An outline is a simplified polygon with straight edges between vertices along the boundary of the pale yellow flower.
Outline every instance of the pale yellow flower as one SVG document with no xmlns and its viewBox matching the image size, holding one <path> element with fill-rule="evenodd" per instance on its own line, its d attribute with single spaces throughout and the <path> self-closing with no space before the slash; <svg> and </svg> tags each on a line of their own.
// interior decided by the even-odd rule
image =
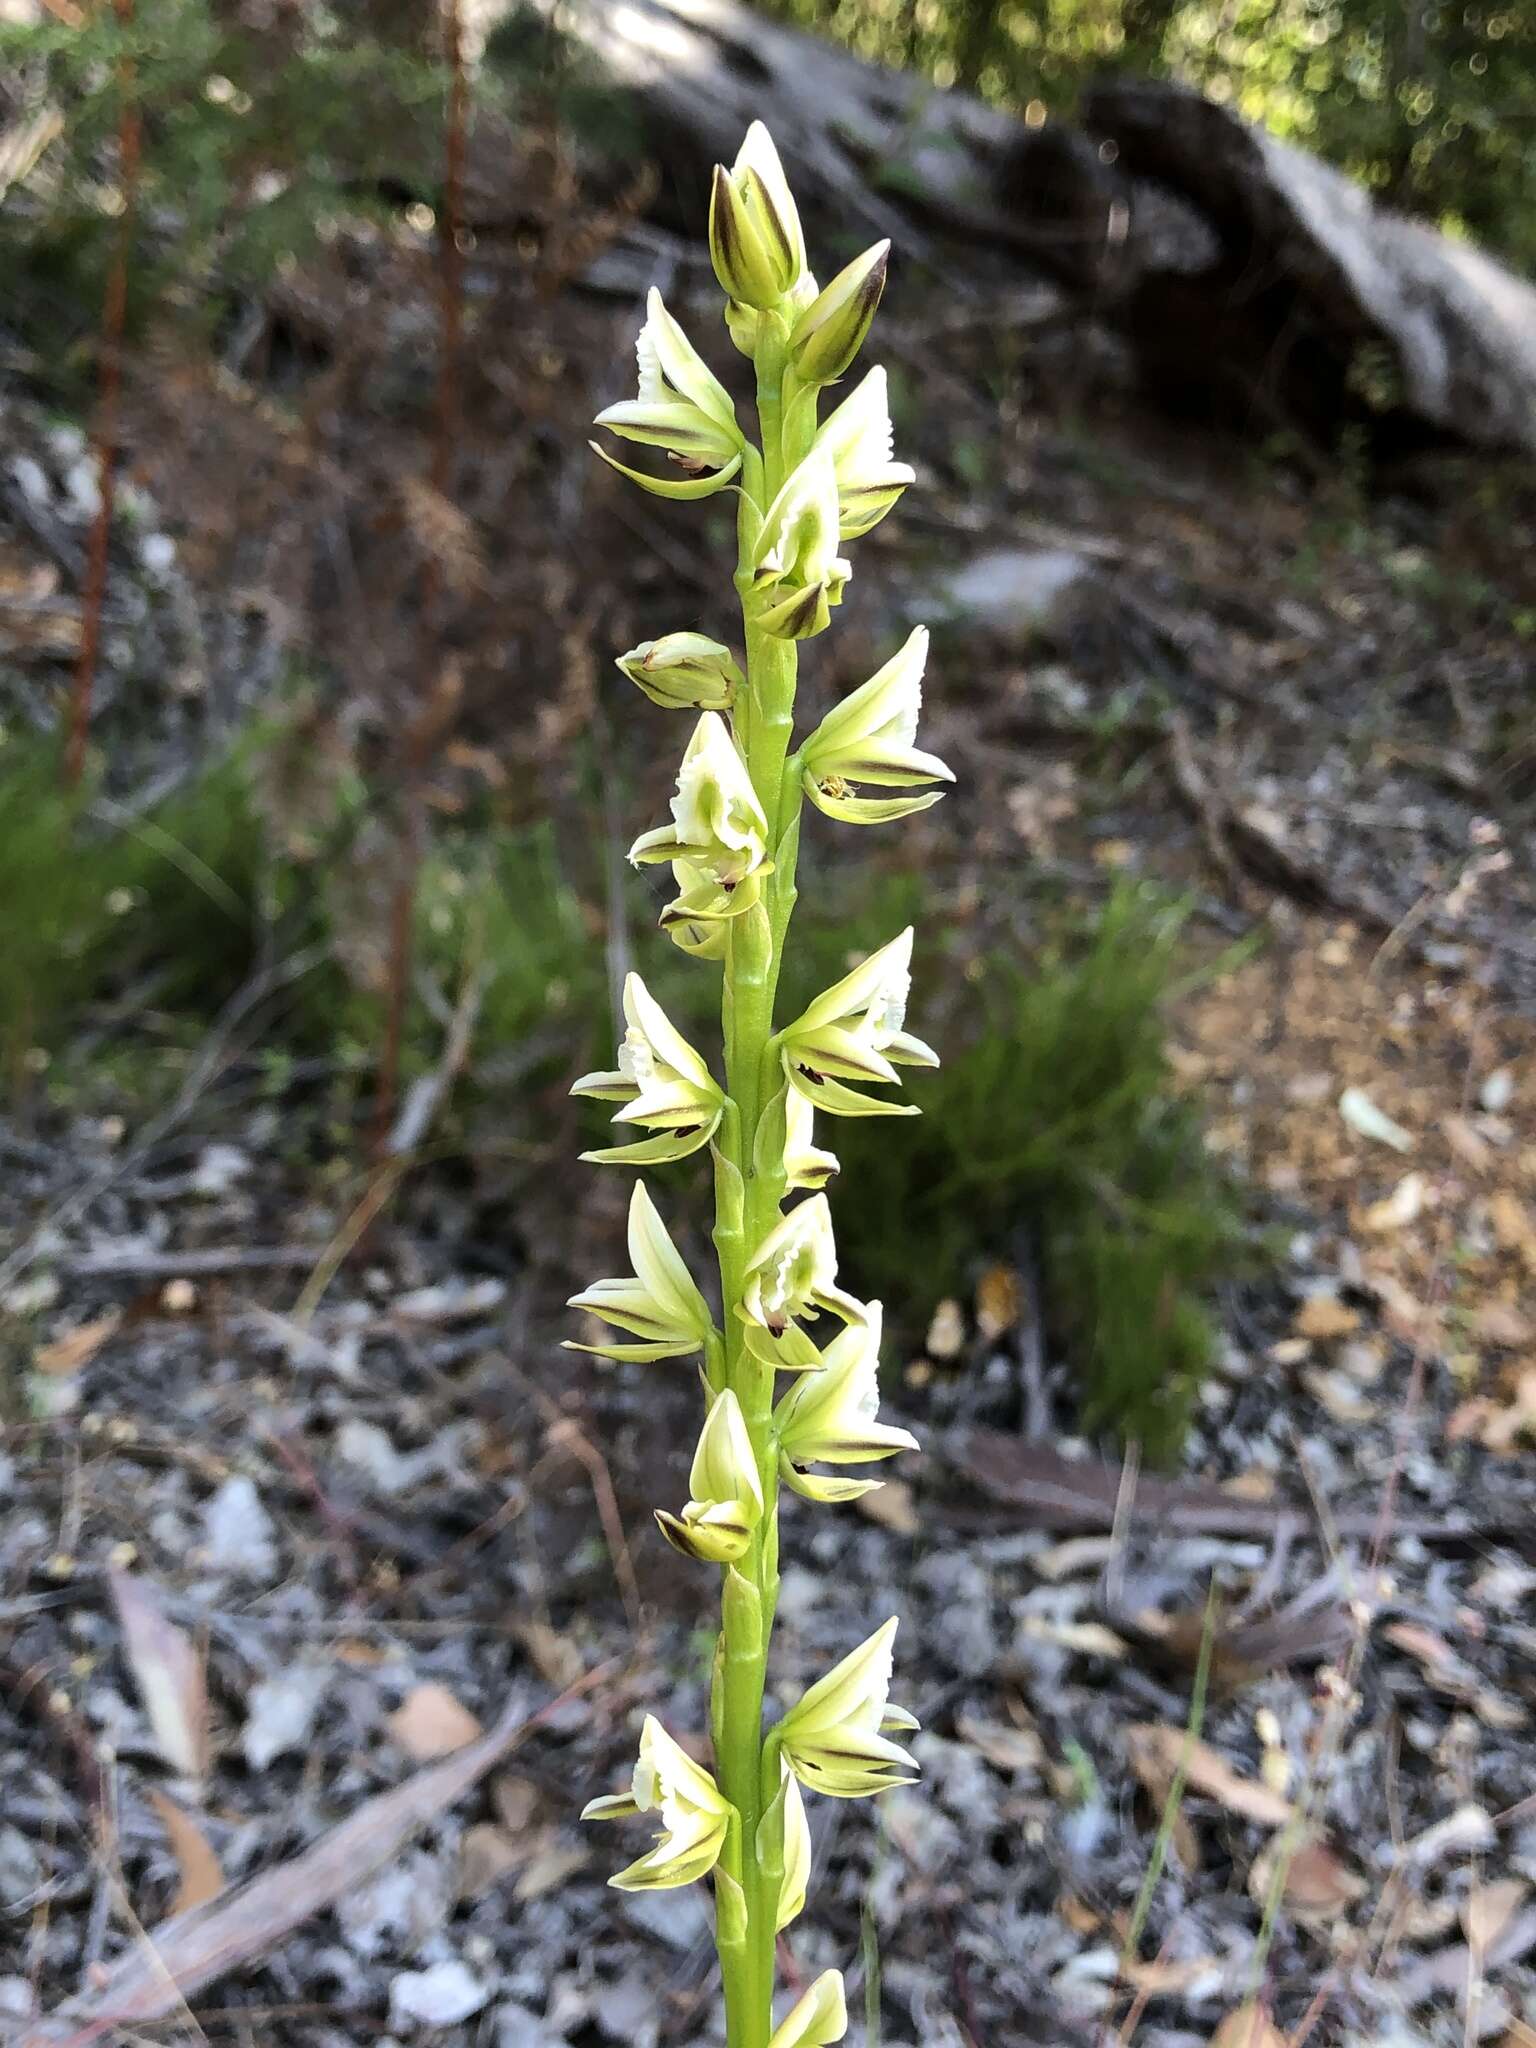
<svg viewBox="0 0 1536 2048">
<path fill-rule="evenodd" d="M 645 1717 L 630 1793 L 595 1798 L 582 1811 L 583 1820 L 614 1820 L 654 1811 L 661 1819 L 654 1848 L 608 1881 L 615 1888 L 634 1891 L 676 1888 L 705 1875 L 718 1861 L 734 1810 L 724 1798 L 710 1773 L 694 1762 L 653 1716 Z"/>
</svg>

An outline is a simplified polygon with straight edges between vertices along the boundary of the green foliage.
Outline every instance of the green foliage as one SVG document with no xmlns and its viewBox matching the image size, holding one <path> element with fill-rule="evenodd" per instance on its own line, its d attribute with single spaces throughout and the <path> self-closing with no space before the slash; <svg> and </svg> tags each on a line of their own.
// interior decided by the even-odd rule
<svg viewBox="0 0 1536 2048">
<path fill-rule="evenodd" d="M 0 1086 L 13 1091 L 22 1079 L 25 1057 L 35 1045 L 48 1043 L 55 1018 L 96 978 L 115 938 L 121 917 L 134 906 L 117 851 L 80 833 L 81 798 L 62 791 L 57 749 L 30 739 L 13 738 L 0 749 L 0 897 L 13 908 L 0 958 Z"/>
<path fill-rule="evenodd" d="M 773 10 L 842 41 L 866 57 L 920 71 L 941 85 L 960 83 L 1003 105 L 1069 113 L 1082 83 L 1115 69 L 1188 82 L 1355 174 L 1394 204 L 1485 240 L 1529 266 L 1536 258 L 1536 11 L 1516 0 L 1476 0 L 1469 6 L 1398 0 L 979 0 L 768 0 Z"/>
<path fill-rule="evenodd" d="M 313 249 L 343 209 L 354 217 L 383 209 L 386 194 L 436 191 L 441 76 L 418 50 L 363 32 L 342 12 L 308 8 L 282 28 L 249 29 L 215 0 L 136 0 L 133 22 L 122 24 L 111 6 L 90 7 L 81 25 L 45 16 L 40 25 L 0 25 L 0 73 L 22 111 L 49 104 L 63 116 L 63 130 L 25 186 L 7 198 L 7 232 L 0 240 L 0 289 L 11 325 L 33 346 L 35 372 L 65 391 L 84 367 L 82 346 L 95 331 L 124 210 L 115 140 L 126 96 L 141 110 L 143 131 L 129 270 L 129 335 L 166 312 L 214 333 L 239 295 L 266 284 L 281 265 Z"/>
<path fill-rule="evenodd" d="M 348 971 L 359 952 L 348 890 L 333 887 L 339 869 L 374 867 L 378 844 L 360 837 L 353 792 L 340 790 L 334 813 L 304 850 L 278 849 L 259 792 L 283 729 L 258 727 L 146 815 L 128 817 L 103 799 L 62 793 L 55 748 L 17 739 L 0 749 L 0 892 L 28 912 L 16 919 L 0 967 L 0 1085 L 21 1079 L 30 1049 L 63 1050 L 83 1008 L 141 982 L 157 1018 L 157 1036 L 193 1037 L 252 971 L 263 946 L 285 952 L 320 941 L 327 957 L 293 989 L 268 1049 L 274 1055 L 322 1054 L 366 1074 L 377 1052 L 383 999 Z M 573 892 L 561 877 L 549 829 L 486 825 L 444 836 L 423 867 L 416 899 L 416 966 L 423 991 L 409 1008 L 403 1064 L 408 1075 L 439 1057 L 449 1016 L 468 973 L 481 981 L 476 1043 L 521 1059 L 529 1043 L 560 1065 L 599 1049 L 609 1027 L 606 981 Z M 132 1050 L 120 1040 L 95 1057 L 138 1075 Z"/>
<path fill-rule="evenodd" d="M 542 825 L 522 830 L 499 829 L 443 843 L 424 867 L 418 898 L 418 957 L 425 970 L 451 995 L 455 981 L 469 971 L 483 976 L 477 1036 L 492 1052 L 520 1055 L 530 1040 L 544 1041 L 549 1056 L 561 1063 L 606 1055 L 611 1026 L 607 987 L 601 956 L 585 926 L 576 896 L 562 874 L 550 828 Z"/>
<path fill-rule="evenodd" d="M 1048 1321 L 1081 1378 L 1085 1426 L 1111 1428 L 1161 1459 L 1175 1451 L 1212 1352 L 1215 1331 L 1205 1302 L 1214 1280 L 1237 1263 L 1245 1238 L 1235 1199 L 1203 1149 L 1197 1109 L 1170 1093 L 1161 1009 L 1175 978 L 1184 911 L 1122 888 L 1087 937 L 1027 972 L 1011 961 L 986 961 L 964 1005 L 971 1021 L 968 1043 L 954 1045 L 958 1019 L 948 1014 L 943 1034 L 950 1049 L 943 1070 L 913 1083 L 923 1119 L 901 1126 L 844 1121 L 834 1135 L 845 1175 L 860 1197 L 839 1220 L 844 1257 L 895 1314 L 923 1314 L 944 1294 L 961 1293 L 980 1261 L 1010 1255 L 1022 1228 L 1038 1253 Z"/>
</svg>

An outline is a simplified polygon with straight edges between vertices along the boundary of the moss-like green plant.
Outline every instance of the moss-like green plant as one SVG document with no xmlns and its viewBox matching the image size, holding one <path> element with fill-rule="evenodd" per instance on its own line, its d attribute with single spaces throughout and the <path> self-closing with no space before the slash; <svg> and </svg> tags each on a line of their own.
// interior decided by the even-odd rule
<svg viewBox="0 0 1536 2048">
<path fill-rule="evenodd" d="M 1234 1192 L 1204 1147 L 1198 1107 L 1173 1091 L 1165 1050 L 1164 1006 L 1177 980 L 1185 908 L 1121 886 L 1086 936 L 1069 937 L 1030 967 L 993 957 L 967 989 L 968 1036 L 928 1091 L 928 1115 L 896 1147 L 883 1147 L 856 1130 L 843 1150 L 863 1197 L 844 1227 L 845 1247 L 878 1288 L 909 1291 L 916 1272 L 933 1298 L 960 1291 L 979 1263 L 1013 1254 L 1021 1229 L 1039 1254 L 1048 1320 L 1077 1368 L 1085 1425 L 1111 1428 L 1161 1459 L 1176 1450 L 1215 1343 L 1209 1291 L 1246 1253 L 1246 1236 Z"/>
<path fill-rule="evenodd" d="M 621 656 L 618 666 L 655 705 L 700 713 L 683 756 L 670 822 L 635 841 L 632 861 L 670 865 L 676 890 L 661 925 L 683 952 L 720 969 L 725 1076 L 720 1080 L 636 974 L 624 988 L 625 1033 L 614 1070 L 584 1076 L 574 1092 L 614 1103 L 625 1141 L 584 1155 L 599 1163 L 656 1168 L 709 1148 L 713 1163 L 721 1323 L 682 1260 L 644 1184 L 636 1184 L 630 1211 L 631 1274 L 597 1282 L 573 1301 L 622 1334 L 590 1348 L 621 1361 L 702 1358 L 705 1412 L 684 1505 L 656 1511 L 661 1532 L 680 1554 L 721 1570 L 721 1617 L 711 1695 L 712 1773 L 647 1716 L 630 1791 L 589 1804 L 591 1819 L 653 1813 L 661 1824 L 653 1847 L 611 1881 L 627 1890 L 669 1887 L 712 1876 L 730 2048 L 811 2048 L 843 2038 L 847 2019 L 840 1971 L 823 1972 L 774 2031 L 775 1937 L 804 1907 L 811 1853 L 801 1789 L 857 1798 L 913 1779 L 916 1765 L 892 1735 L 916 1724 L 888 1701 L 896 1620 L 887 1621 L 763 1733 L 766 1663 L 778 1589 L 779 1487 L 825 1505 L 853 1500 L 872 1483 L 813 1470 L 885 1459 L 914 1439 L 877 1419 L 881 1310 L 841 1286 L 825 1187 L 839 1162 L 816 1143 L 816 1113 L 854 1119 L 917 1113 L 892 1095 L 902 1064 L 936 1067 L 936 1055 L 904 1028 L 913 932 L 909 927 L 779 1025 L 775 1007 L 794 905 L 802 802 L 847 825 L 887 825 L 937 801 L 949 769 L 915 744 L 928 636 L 923 628 L 806 737 L 794 731 L 798 644 L 826 630 L 852 571 L 839 550 L 888 513 L 914 472 L 893 460 L 884 371 L 872 369 L 822 422 L 821 393 L 849 370 L 871 325 L 884 282 L 888 245 L 876 244 L 821 291 L 808 271 L 798 213 L 770 138 L 754 123 L 733 168 L 715 170 L 709 240 L 731 339 L 755 369 L 759 442 L 743 434 L 731 399 L 653 291 L 638 345 L 639 394 L 600 414 L 599 425 L 672 458 L 669 478 L 606 461 L 648 490 L 684 501 L 735 492 L 744 661 L 701 632 L 670 632 Z"/>
</svg>

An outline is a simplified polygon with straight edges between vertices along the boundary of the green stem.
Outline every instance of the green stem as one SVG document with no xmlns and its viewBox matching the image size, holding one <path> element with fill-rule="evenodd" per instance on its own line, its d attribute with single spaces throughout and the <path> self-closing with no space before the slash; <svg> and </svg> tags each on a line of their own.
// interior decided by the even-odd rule
<svg viewBox="0 0 1536 2048">
<path fill-rule="evenodd" d="M 712 1717 L 722 1789 L 739 1816 L 745 1939 L 721 1945 L 729 2048 L 765 2048 L 772 2027 L 777 1889 L 760 1866 L 756 1839 L 763 1812 L 776 1792 L 777 1758 L 764 1753 L 762 1721 L 767 1648 L 778 1591 L 777 1468 L 772 1426 L 774 1372 L 749 1354 L 739 1313 L 747 1263 L 776 1220 L 785 1191 L 783 1169 L 758 1170 L 754 1157 L 758 1127 L 777 1086 L 771 1051 L 774 1002 L 795 889 L 800 793 L 798 774 L 788 773 L 797 677 L 797 645 L 770 637 L 752 623 L 750 546 L 759 518 L 804 450 L 804 428 L 785 429 L 786 346 L 783 325 L 766 321 L 756 360 L 762 447 L 761 505 L 743 502 L 737 586 L 744 609 L 747 684 L 737 708 L 736 732 L 769 827 L 769 851 L 775 863 L 762 903 L 730 922 L 722 1004 L 727 1088 L 737 1112 L 721 1127 L 718 1196 L 740 1196 L 740 1222 L 717 1215 L 716 1239 L 722 1283 L 725 1383 L 737 1394 L 757 1458 L 766 1509 L 749 1551 L 726 1575 Z"/>
</svg>

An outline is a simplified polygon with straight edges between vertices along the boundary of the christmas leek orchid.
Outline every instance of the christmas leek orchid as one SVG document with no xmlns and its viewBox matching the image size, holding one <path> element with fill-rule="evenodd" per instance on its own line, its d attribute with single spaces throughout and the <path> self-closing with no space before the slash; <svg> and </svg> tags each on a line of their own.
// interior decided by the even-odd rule
<svg viewBox="0 0 1536 2048">
<path fill-rule="evenodd" d="M 712 1870 L 724 1845 L 732 1811 L 710 1773 L 694 1762 L 653 1716 L 645 1717 L 630 1793 L 594 1798 L 582 1811 L 583 1820 L 615 1820 L 652 1812 L 660 1815 L 660 1831 L 651 1851 L 608 1880 L 615 1888 L 633 1891 L 667 1889 L 686 1885 Z"/>
<path fill-rule="evenodd" d="M 846 1998 L 841 1974 L 833 1969 L 820 1974 L 795 2005 L 771 2037 L 768 2048 L 824 2048 L 843 2039 L 847 2028 Z"/>
<path fill-rule="evenodd" d="M 910 960 L 913 935 L 910 927 L 816 999 L 780 1036 L 780 1053 L 789 1087 L 826 1112 L 845 1116 L 916 1115 L 916 1108 L 859 1094 L 848 1082 L 894 1084 L 899 1080 L 896 1064 L 936 1067 L 939 1059 L 929 1046 L 905 1031 L 905 1012 L 910 986 Z"/>
<path fill-rule="evenodd" d="M 614 1342 L 575 1346 L 628 1362 L 701 1357 L 707 1407 L 681 1508 L 655 1510 L 660 1532 L 685 1559 L 720 1571 L 720 1623 L 709 1698 L 714 1774 L 647 1718 L 630 1795 L 593 1801 L 591 1819 L 654 1812 L 662 1825 L 652 1850 L 611 1881 L 632 1890 L 712 1879 L 728 2048 L 829 2048 L 848 2023 L 841 1974 L 824 1970 L 773 2029 L 777 1938 L 805 1907 L 813 1858 L 803 1788 L 854 1798 L 912 1780 L 916 1766 L 891 1735 L 916 1724 L 889 1704 L 894 1619 L 814 1685 L 765 1737 L 763 1722 L 769 1642 L 777 1600 L 780 1498 L 793 1492 L 813 1508 L 855 1498 L 874 1482 L 819 1468 L 868 1465 L 914 1446 L 908 1431 L 878 1418 L 881 1311 L 842 1288 L 826 1188 L 839 1162 L 816 1144 L 816 1115 L 913 1115 L 916 1106 L 885 1097 L 904 1065 L 933 1066 L 936 1055 L 905 1029 L 912 931 L 876 951 L 782 1029 L 775 1016 L 807 806 L 840 825 L 894 822 L 936 801 L 950 770 L 916 745 L 927 642 L 923 629 L 807 736 L 794 728 L 799 645 L 828 630 L 850 580 L 842 548 L 882 519 L 915 475 L 894 453 L 885 372 L 871 369 L 822 424 L 823 392 L 852 368 L 885 286 L 888 244 L 866 250 L 820 291 L 807 263 L 801 220 L 771 138 L 754 122 L 732 167 L 714 172 L 708 241 L 731 342 L 753 363 L 758 443 L 745 439 L 729 395 L 652 291 L 638 345 L 639 395 L 599 416 L 620 437 L 664 450 L 684 473 L 661 479 L 611 465 L 662 496 L 700 498 L 734 485 L 743 664 L 705 631 L 669 632 L 619 657 L 619 668 L 654 705 L 697 712 L 667 823 L 634 842 L 634 862 L 670 864 L 676 889 L 660 923 L 679 949 L 721 971 L 724 1085 L 633 974 L 625 981 L 618 1069 L 582 1078 L 574 1092 L 611 1102 L 638 1138 L 584 1156 L 648 1168 L 709 1148 L 721 1311 L 716 1318 L 643 1186 L 635 1188 L 629 1216 L 630 1275 L 595 1282 L 571 1302 L 621 1333 Z"/>
<path fill-rule="evenodd" d="M 806 1787 L 834 1797 L 862 1797 L 914 1779 L 919 1771 L 915 1761 L 889 1737 L 889 1730 L 908 1731 L 919 1725 L 910 1714 L 888 1703 L 896 1622 L 893 1618 L 807 1691 L 774 1732 L 788 1766 Z"/>
<path fill-rule="evenodd" d="M 814 1110 L 808 1098 L 795 1089 L 785 1089 L 785 1138 L 783 1168 L 788 1190 L 820 1191 L 840 1169 L 835 1155 L 816 1146 L 814 1142 Z"/>
<path fill-rule="evenodd" d="M 878 1365 L 882 1317 L 881 1303 L 865 1304 L 864 1321 L 847 1326 L 827 1347 L 821 1358 L 821 1369 L 801 1374 L 778 1404 L 773 1418 L 783 1482 L 806 1498 L 827 1504 L 850 1501 L 874 1489 L 881 1482 L 844 1479 L 809 1473 L 803 1467 L 813 1463 L 867 1464 L 918 1446 L 909 1431 L 876 1421 L 879 1404 Z"/>
<path fill-rule="evenodd" d="M 594 450 L 616 470 L 655 494 L 684 500 L 708 496 L 725 487 L 742 466 L 745 445 L 730 398 L 664 306 L 657 289 L 648 293 L 646 322 L 637 340 L 638 398 L 611 405 L 598 414 L 595 423 L 630 441 L 660 448 L 691 475 L 684 479 L 656 478 L 624 466 L 593 443 Z"/>
<path fill-rule="evenodd" d="M 885 369 L 875 367 L 822 425 L 814 444 L 815 452 L 832 458 L 838 496 L 841 539 L 850 540 L 866 535 L 893 507 L 904 489 L 916 480 L 911 466 L 893 460 L 893 431 L 889 413 Z"/>
<path fill-rule="evenodd" d="M 766 851 L 767 821 L 745 765 L 724 721 L 714 712 L 704 712 L 685 751 L 672 804 L 673 824 L 642 835 L 629 850 L 631 863 L 672 862 L 681 892 L 662 922 L 687 925 L 738 916 L 758 902 L 764 875 L 772 870 Z"/>
<path fill-rule="evenodd" d="M 654 1516 L 667 1541 L 684 1554 L 703 1561 L 722 1564 L 742 1557 L 763 1514 L 764 1499 L 753 1445 L 736 1394 L 727 1388 L 714 1399 L 698 1442 L 690 1474 L 690 1498 L 679 1517 L 658 1509 Z"/>
<path fill-rule="evenodd" d="M 850 572 L 849 563 L 836 554 L 839 538 L 839 500 L 836 470 L 829 452 L 812 452 L 790 475 L 764 516 L 754 560 L 754 585 L 757 604 L 755 626 L 778 639 L 800 640 L 823 631 L 830 622 L 830 609 L 840 604 Z"/>
<path fill-rule="evenodd" d="M 653 702 L 664 708 L 694 708 L 719 711 L 729 710 L 743 678 L 727 647 L 697 632 L 677 631 L 642 643 L 617 659 L 616 665 Z"/>
<path fill-rule="evenodd" d="M 883 240 L 852 261 L 819 295 L 798 319 L 791 338 L 791 359 L 798 376 L 807 384 L 826 384 L 840 378 L 855 359 L 873 321 L 885 285 L 890 244 Z"/>
<path fill-rule="evenodd" d="M 636 973 L 626 977 L 622 1002 L 627 1029 L 618 1050 L 618 1070 L 588 1074 L 572 1085 L 571 1094 L 621 1103 L 612 1121 L 632 1123 L 656 1132 L 653 1138 L 581 1155 L 591 1163 L 648 1165 L 681 1159 L 705 1145 L 716 1131 L 724 1111 L 724 1097 L 698 1053 L 677 1031 Z"/>
<path fill-rule="evenodd" d="M 567 1344 L 565 1348 L 594 1353 L 616 1361 L 643 1362 L 694 1354 L 705 1350 L 715 1331 L 709 1311 L 641 1181 L 636 1182 L 631 1199 L 628 1224 L 628 1249 L 634 1270 L 633 1277 L 599 1280 L 567 1303 L 630 1333 L 640 1341 L 632 1343 Z"/>
<path fill-rule="evenodd" d="M 837 1316 L 847 1325 L 865 1321 L 865 1306 L 836 1285 L 837 1259 L 826 1195 L 814 1195 L 790 1211 L 765 1238 L 747 1269 L 739 1314 L 747 1326 L 746 1345 L 761 1361 L 778 1368 L 797 1370 L 820 1368 L 823 1360 L 799 1323 L 822 1312 Z"/>
<path fill-rule="evenodd" d="M 939 790 L 900 798 L 867 798 L 856 793 L 859 784 L 904 788 L 936 780 L 952 782 L 954 777 L 944 762 L 914 746 L 921 707 L 921 683 L 928 650 L 928 629 L 916 627 L 900 651 L 860 688 L 830 711 L 801 751 L 803 788 L 810 801 L 828 816 L 848 823 L 871 824 L 895 821 L 930 807 L 942 799 Z"/>
<path fill-rule="evenodd" d="M 806 280 L 805 247 L 799 215 L 772 138 L 762 122 L 752 122 L 731 170 L 715 166 L 709 217 L 709 245 L 716 276 L 728 299 L 738 306 L 776 313 L 786 299 L 793 299 Z"/>
</svg>

